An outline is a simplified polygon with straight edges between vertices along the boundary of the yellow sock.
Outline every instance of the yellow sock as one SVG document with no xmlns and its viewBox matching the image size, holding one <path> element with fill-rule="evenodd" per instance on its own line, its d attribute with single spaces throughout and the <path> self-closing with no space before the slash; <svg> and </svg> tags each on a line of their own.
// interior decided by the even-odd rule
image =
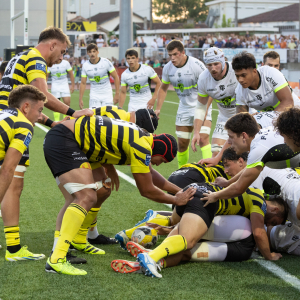
<svg viewBox="0 0 300 300">
<path fill-rule="evenodd" d="M 86 237 L 88 232 L 88 230 L 91 226 L 92 223 L 94 223 L 94 221 L 100 209 L 101 208 L 91 208 L 84 220 L 76 236 L 74 237 L 73 242 L 77 244 L 85 244 L 87 241 Z"/>
<path fill-rule="evenodd" d="M 154 223 L 163 226 L 169 226 L 170 224 L 170 217 L 157 214 L 157 216 L 153 219 L 148 222 L 150 223 Z M 146 224 L 146 222 L 145 222 L 133 228 L 126 230 L 125 229 L 125 233 L 130 240 L 133 233 L 138 227 L 145 226 Z"/>
<path fill-rule="evenodd" d="M 6 244 L 8 247 L 13 246 L 19 245 L 20 243 L 20 237 L 19 230 L 19 226 L 4 226 L 4 231 L 6 240 Z"/>
<path fill-rule="evenodd" d="M 203 159 L 210 158 L 212 157 L 211 144 L 209 144 L 201 148 L 200 149 L 202 153 L 202 157 Z"/>
<path fill-rule="evenodd" d="M 179 151 L 177 152 L 178 166 L 179 168 L 184 165 L 188 163 L 189 157 L 189 147 L 187 150 L 183 152 L 179 152 Z"/>
<path fill-rule="evenodd" d="M 185 238 L 181 235 L 174 235 L 176 236 L 171 236 L 166 238 L 163 243 L 162 243 L 156 248 L 152 251 L 148 253 L 151 258 L 155 261 L 157 262 L 161 259 L 170 255 L 173 255 L 185 250 L 186 250 L 187 246 L 187 243 Z"/>
<path fill-rule="evenodd" d="M 60 259 L 65 257 L 68 250 L 71 242 L 76 235 L 84 220 L 87 214 L 87 212 L 84 208 L 77 204 L 71 203 L 67 209 L 64 215 L 61 226 L 60 235 L 58 239 L 57 244 L 51 256 L 51 262 L 56 263 Z"/>
<path fill-rule="evenodd" d="M 60 121 L 60 113 L 56 112 L 53 112 L 54 117 L 54 121 Z"/>
</svg>

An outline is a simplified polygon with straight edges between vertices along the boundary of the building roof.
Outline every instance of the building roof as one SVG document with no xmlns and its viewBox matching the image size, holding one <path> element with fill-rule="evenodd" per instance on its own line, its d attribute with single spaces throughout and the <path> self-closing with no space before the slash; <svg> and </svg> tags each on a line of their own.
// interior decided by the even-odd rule
<svg viewBox="0 0 300 300">
<path fill-rule="evenodd" d="M 299 21 L 299 3 L 298 3 L 291 5 L 287 6 L 267 12 L 256 15 L 242 19 L 238 19 L 238 23 L 257 23 L 274 22 L 295 21 Z"/>
<path fill-rule="evenodd" d="M 115 12 L 99 13 L 91 17 L 91 21 L 96 21 L 98 25 L 108 21 L 116 18 L 119 17 L 119 11 L 113 11 Z M 132 14 L 142 19 L 144 18 L 135 13 Z"/>
<path fill-rule="evenodd" d="M 77 16 L 74 18 L 67 21 L 70 22 L 76 22 L 89 21 L 89 20 L 81 16 Z"/>
</svg>

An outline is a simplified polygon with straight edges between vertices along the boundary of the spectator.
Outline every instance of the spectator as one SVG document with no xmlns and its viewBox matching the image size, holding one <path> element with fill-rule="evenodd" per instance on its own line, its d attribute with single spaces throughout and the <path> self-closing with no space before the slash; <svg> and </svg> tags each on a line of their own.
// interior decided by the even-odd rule
<svg viewBox="0 0 300 300">
<path fill-rule="evenodd" d="M 216 42 L 215 41 L 215 46 L 218 48 L 222 48 L 223 47 L 223 43 L 221 39 L 222 38 L 218 38 Z"/>
<path fill-rule="evenodd" d="M 166 47 L 171 40 L 170 36 L 167 36 L 165 43 L 165 45 Z"/>
<path fill-rule="evenodd" d="M 161 67 L 163 67 L 168 63 L 166 59 L 167 58 L 163 58 L 161 63 Z"/>
<path fill-rule="evenodd" d="M 147 46 L 147 45 L 144 41 L 143 37 L 141 37 L 141 41 L 140 45 L 142 57 L 143 59 L 145 55 L 145 50 Z"/>
<path fill-rule="evenodd" d="M 161 67 L 161 65 L 158 59 L 156 59 L 154 65 L 153 63 L 153 68 L 157 68 Z"/>
<path fill-rule="evenodd" d="M 115 45 L 116 41 L 115 37 L 113 34 L 110 38 L 109 44 L 111 47 L 115 47 L 112 45 Z"/>
<path fill-rule="evenodd" d="M 80 45 L 79 35 L 77 35 L 76 39 L 74 41 L 74 46 L 75 46 L 79 47 Z"/>
<path fill-rule="evenodd" d="M 106 43 L 105 40 L 102 47 L 108 47 L 107 41 Z"/>
<path fill-rule="evenodd" d="M 155 58 L 157 55 L 158 46 L 156 40 L 157 39 L 154 39 L 151 44 L 151 48 L 152 56 L 153 57 Z"/>
<path fill-rule="evenodd" d="M 100 34 L 98 38 L 97 40 L 96 38 L 96 43 L 99 49 L 100 48 L 103 46 L 104 42 L 104 40 L 102 34 Z"/>
<path fill-rule="evenodd" d="M 138 37 L 137 37 L 133 45 L 133 47 L 140 47 L 139 41 Z"/>
<path fill-rule="evenodd" d="M 70 56 L 67 49 L 64 55 L 64 59 L 67 60 L 71 59 L 70 58 Z"/>
<path fill-rule="evenodd" d="M 207 44 L 212 44 L 213 41 L 211 37 L 211 34 L 207 34 L 206 40 L 207 38 Z"/>
<path fill-rule="evenodd" d="M 115 47 L 118 47 L 119 45 L 119 39 L 120 38 L 116 37 Z"/>
<path fill-rule="evenodd" d="M 202 47 L 202 49 L 205 49 L 210 48 L 210 43 L 209 45 L 208 39 L 205 39 L 204 43 Z"/>
<path fill-rule="evenodd" d="M 82 56 L 81 63 L 81 67 L 87 60 L 85 56 Z"/>
<path fill-rule="evenodd" d="M 75 89 L 78 90 L 79 90 L 79 83 L 81 76 L 81 66 L 79 62 L 79 59 L 76 58 L 74 62 L 73 71 L 75 82 L 74 80 L 75 84 Z"/>
<path fill-rule="evenodd" d="M 164 41 L 162 36 L 158 37 L 156 41 L 157 45 L 157 46 L 159 49 L 163 49 L 164 45 Z"/>
<path fill-rule="evenodd" d="M 295 41 L 294 43 L 294 39 L 291 39 L 291 40 L 288 45 L 288 48 L 291 50 L 295 50 L 296 46 Z"/>
<path fill-rule="evenodd" d="M 118 67 L 125 68 L 126 67 L 126 63 L 124 57 L 119 64 Z"/>
<path fill-rule="evenodd" d="M 233 46 L 233 42 L 232 44 L 231 39 L 228 39 L 225 45 L 225 48 L 232 48 Z"/>
<path fill-rule="evenodd" d="M 83 39 L 81 39 L 80 42 L 80 47 L 86 47 L 86 45 Z"/>
<path fill-rule="evenodd" d="M 280 43 L 280 48 L 285 49 L 283 48 L 287 48 L 287 44 L 285 40 L 286 39 L 282 39 Z"/>
<path fill-rule="evenodd" d="M 248 30 L 245 35 L 246 38 L 249 38 L 250 36 Z"/>
<path fill-rule="evenodd" d="M 277 39 L 275 39 L 274 45 L 274 49 L 279 49 L 280 47 L 279 40 Z"/>
<path fill-rule="evenodd" d="M 204 37 L 200 37 L 198 41 L 199 41 L 199 48 L 202 48 L 204 43 L 205 43 L 205 38 Z"/>
</svg>

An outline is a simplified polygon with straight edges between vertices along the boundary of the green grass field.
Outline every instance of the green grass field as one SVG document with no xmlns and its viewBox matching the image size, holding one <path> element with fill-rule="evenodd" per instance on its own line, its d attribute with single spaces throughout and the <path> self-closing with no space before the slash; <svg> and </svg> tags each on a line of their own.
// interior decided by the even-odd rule
<svg viewBox="0 0 300 300">
<path fill-rule="evenodd" d="M 241 263 L 187 263 L 174 268 L 162 270 L 163 279 L 151 278 L 138 274 L 121 274 L 113 272 L 110 266 L 111 261 L 115 259 L 132 259 L 129 254 L 116 245 L 101 246 L 107 253 L 101 256 L 94 256 L 80 253 L 76 254 L 87 259 L 88 263 L 81 267 L 88 272 L 87 276 L 71 276 L 48 274 L 44 270 L 46 260 L 31 262 L 8 262 L 4 261 L 5 249 L 4 233 L 0 237 L 0 243 L 4 249 L 0 250 L 0 300 L 30 299 L 161 299 L 299 299 L 299 290 L 293 287 L 261 266 L 254 259 Z M 56 217 L 64 202 L 63 198 L 44 160 L 42 145 L 45 134 L 40 128 L 35 127 L 34 138 L 30 145 L 30 157 L 31 165 L 25 176 L 25 185 L 21 199 L 21 214 L 20 221 L 21 241 L 22 245 L 28 245 L 31 251 L 48 255 L 52 248 Z M 121 184 L 118 192 L 113 192 L 111 196 L 104 204 L 98 216 L 98 231 L 106 235 L 113 236 L 122 229 L 130 228 L 138 221 L 144 218 L 144 213 L 150 208 L 157 210 L 168 210 L 165 205 L 156 203 L 141 197 L 136 187 L 124 180 L 120 179 Z M 165 132 L 175 134 L 175 119 L 177 108 L 176 104 L 166 102 L 163 107 L 157 133 Z M 285 255 L 282 259 L 272 265 L 276 272 L 283 269 L 300 280 L 299 257 Z M 178 167 L 176 160 L 157 168 L 166 178 Z M 78 91 L 72 95 L 72 108 L 78 108 Z M 168 92 L 167 101 L 178 102 L 175 92 Z M 190 151 L 190 161 L 196 161 L 201 158 L 199 151 L 195 154 Z M 132 177 L 129 166 L 118 167 L 117 169 Z M 87 108 L 88 98 L 88 91 L 84 98 Z M 52 113 L 45 109 L 45 113 L 52 117 Z M 213 117 L 217 113 L 213 110 Z"/>
</svg>

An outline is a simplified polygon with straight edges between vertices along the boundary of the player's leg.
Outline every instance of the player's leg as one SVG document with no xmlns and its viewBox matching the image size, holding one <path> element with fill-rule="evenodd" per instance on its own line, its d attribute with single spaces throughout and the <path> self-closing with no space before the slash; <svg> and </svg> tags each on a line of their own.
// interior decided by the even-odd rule
<svg viewBox="0 0 300 300">
<path fill-rule="evenodd" d="M 54 85 L 52 82 L 51 93 L 52 95 L 58 99 L 61 100 L 62 94 L 60 90 L 60 87 L 58 85 Z M 59 121 L 60 119 L 60 114 L 59 112 L 55 112 L 53 111 L 54 122 L 55 121 Z"/>
<path fill-rule="evenodd" d="M 70 94 L 69 92 L 69 96 L 65 96 L 65 93 L 64 96 L 62 98 L 63 102 L 67 105 L 70 106 L 71 99 Z"/>
<path fill-rule="evenodd" d="M 128 104 L 128 109 L 127 111 L 129 112 L 136 111 L 140 109 L 147 109 L 147 105 L 148 101 L 134 101 L 130 100 Z"/>
<path fill-rule="evenodd" d="M 202 154 L 202 158 L 211 158 L 212 156 L 211 145 L 209 140 L 210 138 L 211 127 L 212 121 L 212 105 L 210 105 L 205 121 L 204 121 L 200 131 L 200 149 Z"/>
<path fill-rule="evenodd" d="M 191 126 L 180 126 L 176 125 L 176 132 L 178 143 L 178 150 L 177 154 L 178 162 L 178 166 L 179 168 L 184 165 L 188 163 L 189 159 L 189 147 L 190 139 L 192 135 L 193 127 Z"/>
<path fill-rule="evenodd" d="M 217 121 L 216 126 L 213 133 L 212 138 L 212 149 L 213 157 L 217 155 L 220 151 L 228 138 L 227 130 L 225 128 L 226 119 L 221 115 L 219 114 Z"/>
</svg>

